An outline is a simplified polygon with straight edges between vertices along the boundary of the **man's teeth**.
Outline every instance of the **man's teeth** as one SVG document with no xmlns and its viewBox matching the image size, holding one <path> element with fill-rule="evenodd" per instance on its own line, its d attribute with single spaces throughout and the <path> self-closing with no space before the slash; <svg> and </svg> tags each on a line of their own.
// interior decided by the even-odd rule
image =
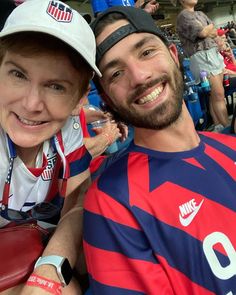
<svg viewBox="0 0 236 295">
<path fill-rule="evenodd" d="M 144 104 L 148 102 L 150 102 L 156 99 L 163 90 L 163 85 L 161 85 L 152 92 L 146 96 L 145 96 L 138 100 L 138 104 Z"/>
<path fill-rule="evenodd" d="M 32 121 L 19 117 L 18 116 L 19 122 L 20 120 L 23 124 L 27 125 L 34 126 L 42 124 L 42 121 Z"/>
</svg>

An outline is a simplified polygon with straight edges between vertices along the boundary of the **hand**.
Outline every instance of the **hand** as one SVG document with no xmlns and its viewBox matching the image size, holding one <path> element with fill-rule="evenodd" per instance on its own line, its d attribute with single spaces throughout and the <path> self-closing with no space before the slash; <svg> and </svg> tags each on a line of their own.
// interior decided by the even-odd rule
<svg viewBox="0 0 236 295">
<path fill-rule="evenodd" d="M 120 140 L 122 142 L 126 140 L 128 136 L 128 126 L 123 123 L 124 122 L 119 122 L 118 125 L 118 127 L 120 130 L 121 135 Z"/>
<path fill-rule="evenodd" d="M 117 123 L 113 120 L 108 120 L 102 127 L 96 128 L 91 129 L 98 135 L 103 134 L 107 136 L 110 140 L 109 145 L 116 141 L 117 139 L 121 138 L 122 134 L 120 131 L 120 130 Z"/>
<path fill-rule="evenodd" d="M 84 111 L 87 125 L 88 124 L 94 122 L 94 121 L 103 120 L 107 119 L 107 117 L 104 113 L 103 111 L 99 110 L 95 110 L 84 108 L 83 107 Z"/>
<path fill-rule="evenodd" d="M 145 11 L 152 15 L 155 14 L 159 7 L 159 3 L 157 2 L 155 1 L 157 0 L 151 0 L 145 5 L 144 9 Z"/>
<path fill-rule="evenodd" d="M 209 31 L 208 32 L 208 37 L 213 38 L 217 37 L 218 33 L 217 35 L 217 30 L 214 25 L 215 24 L 210 24 L 207 26 Z"/>
</svg>

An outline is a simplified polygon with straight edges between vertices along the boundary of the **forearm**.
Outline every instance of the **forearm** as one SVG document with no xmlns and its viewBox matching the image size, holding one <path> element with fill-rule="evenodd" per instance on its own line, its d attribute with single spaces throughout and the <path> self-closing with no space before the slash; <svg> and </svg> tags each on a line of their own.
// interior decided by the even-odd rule
<svg viewBox="0 0 236 295">
<path fill-rule="evenodd" d="M 57 226 L 55 231 L 47 245 L 42 255 L 43 256 L 55 255 L 64 257 L 68 259 L 72 268 L 76 267 L 75 266 L 81 251 L 82 241 L 83 198 L 85 193 L 87 189 L 90 184 L 90 178 L 88 178 L 68 196 L 66 197 L 65 202 L 62 213 L 62 216 Z M 61 283 L 55 267 L 49 264 L 43 264 L 34 269 L 34 274 L 41 276 L 47 279 L 55 281 Z M 73 282 L 63 289 L 63 294 L 70 294 L 68 295 L 80 294 L 79 286 Z M 25 286 L 22 292 L 22 295 L 35 294 L 44 294 L 45 291 L 40 288 L 34 287 Z"/>
<path fill-rule="evenodd" d="M 105 136 L 104 133 L 102 133 L 90 138 L 84 138 L 84 143 L 87 149 L 93 158 L 95 158 L 103 153 L 109 146 L 110 142 L 108 136 Z"/>
<path fill-rule="evenodd" d="M 204 38 L 209 37 L 213 38 L 217 36 L 217 31 L 214 27 L 213 24 L 210 24 L 206 26 L 200 31 L 201 32 L 197 35 L 201 38 Z"/>
</svg>

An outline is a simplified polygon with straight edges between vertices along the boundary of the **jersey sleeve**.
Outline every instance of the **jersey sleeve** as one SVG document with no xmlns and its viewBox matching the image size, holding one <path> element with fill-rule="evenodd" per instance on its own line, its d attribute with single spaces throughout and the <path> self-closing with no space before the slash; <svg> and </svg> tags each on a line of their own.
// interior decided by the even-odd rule
<svg viewBox="0 0 236 295">
<path fill-rule="evenodd" d="M 85 199 L 84 228 L 84 248 L 90 280 L 92 292 L 93 294 L 114 295 L 134 295 L 143 294 L 174 295 L 167 277 L 160 264 L 157 258 L 153 252 L 146 237 L 129 208 L 119 202 L 99 189 L 100 188 L 95 181 L 89 190 Z"/>
<path fill-rule="evenodd" d="M 81 124 L 79 116 L 70 116 L 62 130 L 62 138 L 64 146 L 64 153 L 70 168 L 70 177 L 77 175 L 87 170 L 90 164 L 92 158 L 83 143 L 83 131 L 81 127 Z"/>
</svg>

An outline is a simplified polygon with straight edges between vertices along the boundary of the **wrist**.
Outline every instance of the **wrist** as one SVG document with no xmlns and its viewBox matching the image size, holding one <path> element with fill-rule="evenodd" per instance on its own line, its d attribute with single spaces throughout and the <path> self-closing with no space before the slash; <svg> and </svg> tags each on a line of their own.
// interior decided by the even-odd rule
<svg viewBox="0 0 236 295">
<path fill-rule="evenodd" d="M 106 132 L 101 133 L 102 136 L 106 138 L 107 144 L 109 146 L 113 143 L 114 139 L 113 136 Z"/>
<path fill-rule="evenodd" d="M 61 256 L 55 255 L 51 255 L 47 256 L 39 257 L 39 258 L 36 262 L 35 266 L 36 274 L 41 274 L 39 275 L 46 273 L 47 277 L 51 278 L 56 279 L 56 281 L 60 280 L 60 282 L 63 287 L 69 284 L 70 281 L 72 277 L 73 272 L 69 262 L 67 258 Z M 49 267 L 53 267 L 55 271 L 46 272 L 46 269 L 49 270 L 48 266 Z M 40 267 L 38 271 L 36 270 Z"/>
</svg>

